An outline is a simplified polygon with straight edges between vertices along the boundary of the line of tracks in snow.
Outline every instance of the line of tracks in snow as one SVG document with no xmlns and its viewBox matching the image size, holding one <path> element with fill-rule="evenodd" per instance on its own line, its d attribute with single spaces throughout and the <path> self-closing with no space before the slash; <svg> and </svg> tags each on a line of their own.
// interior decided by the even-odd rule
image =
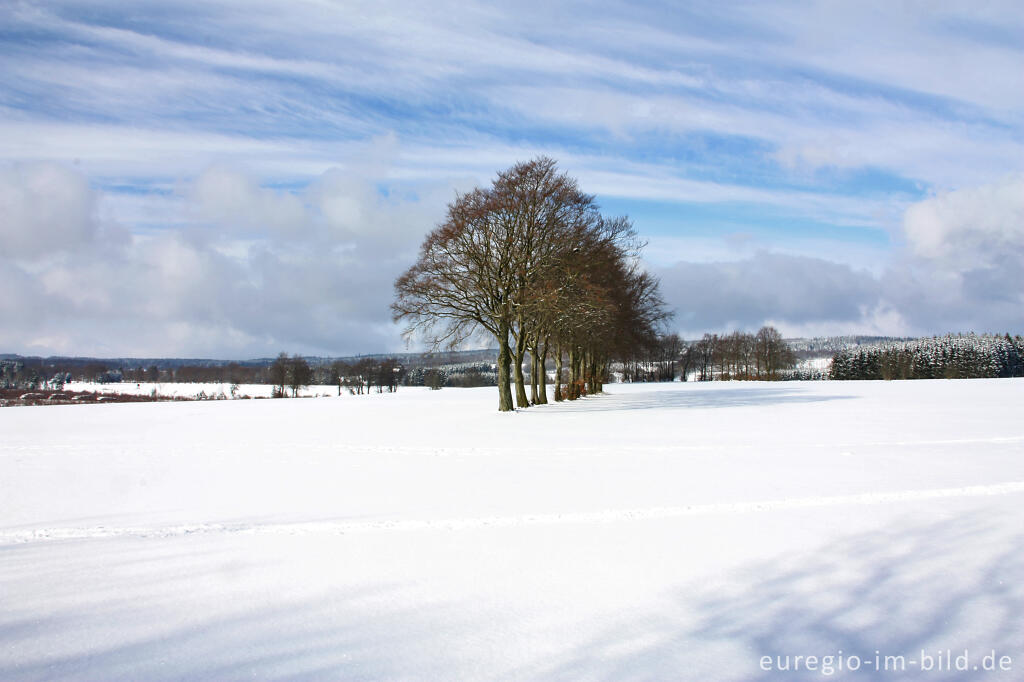
<svg viewBox="0 0 1024 682">
<path fill-rule="evenodd" d="M 947 488 L 792 498 L 746 502 L 719 503 L 581 512 L 547 513 L 459 518 L 377 520 L 347 520 L 281 523 L 204 523 L 157 526 L 104 526 L 45 528 L 0 531 L 0 545 L 7 545 L 47 541 L 116 538 L 168 538 L 207 534 L 264 535 L 356 534 L 395 531 L 449 531 L 546 525 L 594 524 L 693 517 L 722 514 L 741 514 L 840 506 L 875 505 L 957 498 L 1001 496 L 1024 493 L 1024 480 L 994 484 Z"/>
</svg>

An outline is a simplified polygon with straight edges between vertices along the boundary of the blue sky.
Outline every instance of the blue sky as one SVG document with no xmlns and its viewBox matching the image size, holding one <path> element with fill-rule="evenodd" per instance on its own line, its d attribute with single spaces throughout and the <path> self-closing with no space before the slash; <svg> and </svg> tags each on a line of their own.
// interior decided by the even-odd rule
<svg viewBox="0 0 1024 682">
<path fill-rule="evenodd" d="M 677 314 L 675 327 L 688 336 L 773 323 L 789 335 L 857 333 L 924 334 L 953 330 L 1024 332 L 1024 12 L 1017 3 L 617 3 L 211 2 L 14 2 L 0 6 L 0 284 L 4 291 L 0 351 L 40 354 L 255 356 L 287 351 L 337 355 L 402 347 L 388 314 L 391 286 L 456 192 L 489 182 L 497 170 L 542 153 L 554 157 L 609 213 L 629 215 L 648 243 L 645 259 Z"/>
</svg>

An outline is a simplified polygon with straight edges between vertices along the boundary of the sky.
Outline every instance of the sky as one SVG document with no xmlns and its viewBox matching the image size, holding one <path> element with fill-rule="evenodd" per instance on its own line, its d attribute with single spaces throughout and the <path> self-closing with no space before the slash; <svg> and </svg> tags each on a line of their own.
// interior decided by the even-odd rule
<svg viewBox="0 0 1024 682">
<path fill-rule="evenodd" d="M 1017 2 L 478 2 L 190 1 L 153 3 L 7 0 L 0 13 L 0 353 L 261 358 L 282 351 L 322 356 L 385 352 L 406 347 L 389 313 L 393 284 L 458 192 L 489 184 L 499 170 L 540 155 L 552 156 L 609 215 L 628 215 L 647 244 L 643 266 L 660 277 L 664 297 L 675 314 L 671 329 L 688 337 L 773 324 L 788 336 L 1024 331 L 1024 6 Z"/>
</svg>

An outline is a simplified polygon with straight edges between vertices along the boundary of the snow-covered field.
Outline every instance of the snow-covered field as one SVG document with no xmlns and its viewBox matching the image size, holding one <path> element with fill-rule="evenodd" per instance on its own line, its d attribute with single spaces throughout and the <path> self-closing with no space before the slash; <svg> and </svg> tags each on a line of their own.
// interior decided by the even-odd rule
<svg viewBox="0 0 1024 682">
<path fill-rule="evenodd" d="M 113 404 L 0 409 L 0 680 L 339 679 L 510 680 L 1023 679 L 1024 658 L 1024 380 L 969 381 L 736 383 L 608 386 L 608 395 L 500 415 L 494 388 L 426 390 L 325 399 Z M 796 663 L 800 671 L 778 672 L 779 657 L 816 656 Z M 888 656 L 903 656 L 904 671 L 878 671 Z M 967 649 L 966 672 L 936 669 L 956 661 Z M 992 652 L 1006 671 L 981 672 Z"/>
<path fill-rule="evenodd" d="M 260 384 L 203 383 L 154 382 L 131 382 L 109 383 L 87 382 L 69 382 L 63 386 L 67 391 L 80 392 L 90 392 L 102 394 L 151 395 L 154 391 L 160 396 L 173 397 L 195 398 L 201 395 L 210 398 L 233 398 L 231 387 L 235 386 L 234 398 L 270 398 L 274 389 L 274 385 Z M 314 385 L 301 388 L 298 394 L 303 397 L 317 397 L 338 396 L 339 391 L 336 385 Z M 288 389 L 289 396 L 292 389 Z"/>
</svg>

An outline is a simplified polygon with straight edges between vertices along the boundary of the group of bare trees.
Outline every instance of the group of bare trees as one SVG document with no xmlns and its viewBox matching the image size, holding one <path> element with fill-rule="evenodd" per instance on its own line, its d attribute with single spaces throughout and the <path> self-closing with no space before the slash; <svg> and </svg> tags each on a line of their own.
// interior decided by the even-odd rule
<svg viewBox="0 0 1024 682">
<path fill-rule="evenodd" d="M 212 365 L 192 365 L 188 364 L 175 367 L 165 367 L 161 369 L 156 366 L 128 368 L 123 370 L 124 381 L 137 382 L 217 383 L 248 384 L 272 383 L 269 374 L 269 367 L 264 365 L 242 365 L 235 362 L 226 364 Z"/>
<path fill-rule="evenodd" d="M 305 359 L 297 355 L 290 357 L 283 351 L 269 368 L 270 381 L 275 385 L 274 393 L 275 397 L 285 397 L 287 389 L 291 389 L 293 397 L 297 397 L 299 389 L 314 383 L 325 385 L 337 385 L 339 396 L 343 388 L 352 394 L 370 393 L 375 389 L 379 393 L 396 391 L 405 374 L 405 367 L 395 358 L 382 358 L 365 357 L 351 363 L 336 361 L 329 365 L 323 365 L 312 369 Z"/>
<path fill-rule="evenodd" d="M 352 394 L 371 393 L 375 387 L 378 393 L 395 392 L 406 374 L 406 368 L 395 358 L 382 358 L 365 357 L 351 363 L 336 361 L 330 365 L 328 374 L 323 383 L 337 385 L 341 395 L 341 389 L 345 388 Z"/>
<path fill-rule="evenodd" d="M 271 382 L 274 386 L 273 397 L 286 397 L 286 388 L 291 388 L 293 397 L 297 397 L 300 389 L 310 384 L 313 378 L 313 371 L 306 360 L 298 355 L 289 357 L 287 353 L 281 352 L 269 369 L 269 375 Z"/>
<path fill-rule="evenodd" d="M 755 334 L 736 331 L 730 334 L 705 334 L 701 339 L 686 342 L 676 334 L 667 334 L 659 337 L 653 342 L 637 347 L 622 357 L 618 368 L 624 382 L 674 381 L 676 377 L 685 382 L 691 373 L 699 381 L 722 380 L 774 380 L 780 378 L 782 371 L 791 369 L 796 363 L 796 356 L 775 327 L 764 326 Z"/>
<path fill-rule="evenodd" d="M 685 379 L 690 357 L 688 344 L 676 333 L 661 335 L 653 341 L 634 348 L 622 355 L 615 369 L 620 373 L 622 381 L 627 383 L 644 382 L 659 382 L 674 381 L 677 375 Z"/>
<path fill-rule="evenodd" d="M 705 381 L 716 379 L 733 380 L 774 380 L 779 378 L 782 371 L 793 367 L 796 363 L 796 357 L 778 330 L 770 326 L 764 326 L 755 335 L 737 331 L 727 335 L 706 334 L 699 340 L 693 342 L 688 346 L 685 359 L 686 370 L 693 370 L 698 380 Z"/>
<path fill-rule="evenodd" d="M 420 336 L 434 347 L 456 347 L 481 331 L 494 337 L 498 346 L 499 411 L 513 410 L 512 384 L 518 408 L 546 402 L 546 360 L 551 357 L 555 365 L 554 400 L 573 399 L 588 392 L 600 392 L 610 360 L 656 336 L 658 324 L 668 317 L 656 280 L 638 266 L 640 244 L 628 218 L 607 219 L 600 214 L 593 196 L 582 193 L 575 180 L 558 170 L 554 160 L 541 157 L 500 172 L 491 187 L 459 194 L 449 206 L 446 218 L 424 239 L 417 262 L 395 282 L 396 298 L 391 308 L 396 321 L 406 322 L 406 338 Z M 523 365 L 530 359 L 530 394 L 527 398 Z M 563 368 L 568 370 L 567 385 L 563 387 Z"/>
</svg>

